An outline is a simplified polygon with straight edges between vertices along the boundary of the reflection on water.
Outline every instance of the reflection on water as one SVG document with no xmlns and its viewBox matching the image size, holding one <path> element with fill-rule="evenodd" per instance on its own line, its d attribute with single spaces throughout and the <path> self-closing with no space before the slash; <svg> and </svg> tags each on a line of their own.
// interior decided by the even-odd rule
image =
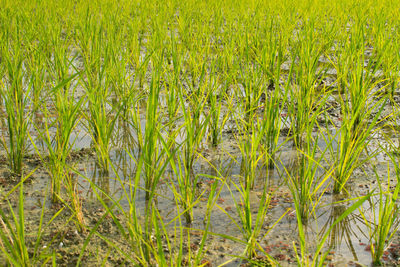
<svg viewBox="0 0 400 267">
<path fill-rule="evenodd" d="M 352 256 L 354 261 L 360 261 L 355 250 L 354 246 L 360 243 L 356 238 L 358 233 L 353 229 L 357 224 L 358 220 L 358 216 L 354 214 L 350 214 L 334 226 L 329 235 L 327 246 L 328 247 L 333 250 L 343 249 L 342 250 L 350 252 Z M 341 199 L 340 195 L 332 195 L 331 205 L 328 207 L 328 211 L 326 215 L 323 215 L 328 218 L 322 228 L 320 233 L 325 233 L 338 218 L 345 212 L 347 208 L 347 204 L 340 203 Z"/>
</svg>

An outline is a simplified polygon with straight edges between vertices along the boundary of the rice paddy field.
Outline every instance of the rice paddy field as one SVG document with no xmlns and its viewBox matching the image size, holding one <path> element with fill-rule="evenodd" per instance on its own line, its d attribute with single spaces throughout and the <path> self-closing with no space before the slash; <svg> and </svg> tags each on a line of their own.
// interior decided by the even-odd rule
<svg viewBox="0 0 400 267">
<path fill-rule="evenodd" d="M 168 0 L 162 1 L 114 0 L 0 0 L 0 266 L 353 266 L 400 266 L 399 208 L 400 172 L 400 2 L 395 0 L 303 0 L 238 0 Z"/>
</svg>

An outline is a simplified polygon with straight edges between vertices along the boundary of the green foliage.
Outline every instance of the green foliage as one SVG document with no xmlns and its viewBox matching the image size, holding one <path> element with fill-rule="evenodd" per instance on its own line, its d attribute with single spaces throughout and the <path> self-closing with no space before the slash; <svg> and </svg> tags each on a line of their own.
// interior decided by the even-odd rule
<svg viewBox="0 0 400 267">
<path fill-rule="evenodd" d="M 393 0 L 372 1 L 360 0 L 204 1 L 148 1 L 128 0 L 114 1 L 0 0 L 0 111 L 1 145 L 11 172 L 24 178 L 24 170 L 33 148 L 51 178 L 50 196 L 53 202 L 68 208 L 79 232 L 89 231 L 77 265 L 84 264 L 84 252 L 94 235 L 131 264 L 145 266 L 188 265 L 204 267 L 209 235 L 226 238 L 244 247 L 243 254 L 234 256 L 252 263 L 257 261 L 256 256 L 263 255 L 267 264 L 276 264 L 259 241 L 271 231 L 263 229 L 270 214 L 271 195 L 268 183 L 278 183 L 291 193 L 299 227 L 300 252 L 297 259 L 299 265 L 323 265 L 326 234 L 322 235 L 313 259 L 308 258 L 309 250 L 305 244 L 306 224 L 313 221 L 326 193 L 346 193 L 356 171 L 369 166 L 377 155 L 384 152 L 393 158 L 399 147 L 391 138 L 385 140 L 394 152 L 382 148 L 370 151 L 376 137 L 390 121 L 393 130 L 398 128 L 398 95 L 400 63 L 399 12 Z M 17 215 L 12 208 L 0 206 L 2 253 L 11 265 L 33 265 L 57 260 L 57 254 L 28 251 L 23 225 L 23 196 L 21 192 Z M 369 224 L 373 262 L 379 263 L 385 243 L 397 227 L 397 184 L 394 191 L 380 187 L 374 221 L 384 223 L 381 228 Z M 89 160 L 93 151 L 101 170 L 93 178 L 99 175 L 107 182 L 115 176 L 115 183 L 122 193 L 121 199 L 76 170 L 79 145 L 83 146 Z M 78 176 L 88 181 L 99 205 L 107 211 L 91 229 L 86 223 Z M 240 231 L 240 238 L 224 233 L 211 233 L 215 206 Z M 110 216 L 119 235 L 130 249 L 124 250 L 111 238 L 99 233 L 100 223 Z M 235 208 L 229 213 L 217 200 L 224 189 Z M 364 202 L 366 198 L 362 198 L 334 221 L 326 233 Z M 197 251 L 189 247 L 193 230 L 203 233 Z M 205 204 L 203 229 L 192 229 L 199 225 L 195 210 Z M 159 201 L 169 201 L 174 209 L 168 216 L 159 210 Z M 124 157 L 133 169 L 116 166 L 114 155 Z M 229 159 L 240 168 L 240 175 L 223 166 Z M 294 167 L 288 166 L 287 151 L 295 155 Z M 198 169 L 210 168 L 214 176 Z M 251 198 L 257 190 L 261 193 L 257 199 Z M 89 139 L 89 144 L 79 143 Z M 142 195 L 145 203 L 140 206 Z"/>
</svg>

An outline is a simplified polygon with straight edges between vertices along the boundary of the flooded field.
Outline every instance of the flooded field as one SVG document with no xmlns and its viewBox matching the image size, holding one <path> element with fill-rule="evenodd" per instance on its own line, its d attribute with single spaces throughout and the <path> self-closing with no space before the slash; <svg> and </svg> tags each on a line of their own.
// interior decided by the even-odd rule
<svg viewBox="0 0 400 267">
<path fill-rule="evenodd" d="M 3 0 L 0 10 L 0 262 L 7 266 L 36 266 L 40 265 L 81 266 L 398 266 L 400 262 L 399 207 L 400 152 L 399 103 L 400 40 L 398 11 L 391 7 L 396 1 L 385 0 L 377 4 L 367 0 L 309 1 L 174 1 L 69 1 L 44 0 L 32 2 Z"/>
</svg>

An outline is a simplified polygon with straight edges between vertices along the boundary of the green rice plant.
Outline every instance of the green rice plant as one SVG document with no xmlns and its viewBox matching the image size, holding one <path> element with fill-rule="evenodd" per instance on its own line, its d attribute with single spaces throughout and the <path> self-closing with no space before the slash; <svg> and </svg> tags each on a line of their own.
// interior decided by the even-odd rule
<svg viewBox="0 0 400 267">
<path fill-rule="evenodd" d="M 144 93 L 141 87 L 137 88 L 137 83 L 146 72 L 149 65 L 149 60 L 151 59 L 152 53 L 146 54 L 140 62 L 132 63 L 131 55 L 129 51 L 121 47 L 125 43 L 121 39 L 124 33 L 120 31 L 125 29 L 118 30 L 113 28 L 115 26 L 107 25 L 113 29 L 106 29 L 113 32 L 115 36 L 109 41 L 110 43 L 109 47 L 110 61 L 108 67 L 107 65 L 105 76 L 109 79 L 110 93 L 109 92 L 113 105 L 116 110 L 121 109 L 120 115 L 124 121 L 129 121 L 129 110 L 134 104 Z M 135 65 L 134 70 L 130 66 L 134 63 Z M 117 20 L 114 15 L 113 19 Z M 143 84 L 142 80 L 141 84 Z"/>
<path fill-rule="evenodd" d="M 400 56 L 396 53 L 390 53 L 397 49 L 400 44 L 398 40 L 393 41 L 392 42 L 393 38 L 398 38 L 398 37 L 386 38 L 387 42 L 386 47 L 387 51 L 385 56 L 383 56 L 382 65 L 383 72 L 386 79 L 386 92 L 392 104 L 394 101 L 395 92 L 399 85 L 399 79 L 400 67 L 399 69 Z"/>
<path fill-rule="evenodd" d="M 399 207 L 397 201 L 399 194 L 400 186 L 398 182 L 400 177 L 399 169 L 397 164 L 397 160 L 391 155 L 390 157 L 394 164 L 396 173 L 397 181 L 396 185 L 391 184 L 390 168 L 388 162 L 387 173 L 387 189 L 383 188 L 382 184 L 384 183 L 374 167 L 375 173 L 379 190 L 378 194 L 369 199 L 369 203 L 371 211 L 370 217 L 365 210 L 361 210 L 361 214 L 367 227 L 369 232 L 371 253 L 372 261 L 374 265 L 379 266 L 384 265 L 382 258 L 386 249 L 390 246 L 390 242 L 393 238 L 400 226 L 399 216 Z"/>
<path fill-rule="evenodd" d="M 228 43 L 224 44 L 226 45 L 225 49 L 218 52 L 220 56 L 216 59 L 215 66 L 216 69 L 221 76 L 222 84 L 224 88 L 226 93 L 229 94 L 229 92 L 232 88 L 236 88 L 237 84 L 237 77 L 235 76 L 238 71 L 237 68 L 239 67 L 235 63 L 235 58 L 236 56 L 234 52 L 236 48 L 234 43 Z"/>
<path fill-rule="evenodd" d="M 10 48 L 3 48 L 2 55 L 5 67 L 5 71 L 7 79 L 6 81 L 2 80 L 0 86 L 1 86 L 0 91 L 5 107 L 7 126 L 7 130 L 2 139 L 1 143 L 6 152 L 10 169 L 14 174 L 21 175 L 23 168 L 23 159 L 26 153 L 26 143 L 28 132 L 30 112 L 27 108 L 29 105 L 29 93 L 30 87 L 26 88 L 24 83 L 23 56 L 17 46 L 13 52 L 5 50 Z"/>
<path fill-rule="evenodd" d="M 347 109 L 342 113 L 350 113 L 350 117 L 353 125 L 352 128 L 354 135 L 358 127 L 364 127 L 367 121 L 365 115 L 371 112 L 371 103 L 375 97 L 379 97 L 382 93 L 382 89 L 374 92 L 375 88 L 380 81 L 373 78 L 381 64 L 380 62 L 375 62 L 369 61 L 367 67 L 364 68 L 364 63 L 365 59 L 364 54 L 364 50 L 360 56 L 355 59 L 355 66 L 353 66 L 352 71 L 349 75 L 348 82 L 348 90 L 344 102 L 344 109 Z"/>
<path fill-rule="evenodd" d="M 381 63 L 379 61 L 375 62 L 370 61 L 364 67 L 365 57 L 364 48 L 360 48 L 358 42 L 352 50 L 354 53 L 351 58 L 352 70 L 348 72 L 345 82 L 345 92 L 339 95 L 338 101 L 341 105 L 341 125 L 334 136 L 328 131 L 327 137 L 331 141 L 336 138 L 338 143 L 336 151 L 330 146 L 330 153 L 332 158 L 337 166 L 334 177 L 335 180 L 333 192 L 338 193 L 343 190 L 346 183 L 356 168 L 369 160 L 374 155 L 369 155 L 360 160 L 362 153 L 368 145 L 370 141 L 370 135 L 377 130 L 381 115 L 386 103 L 386 98 L 382 96 L 384 95 L 385 86 L 376 90 L 378 84 L 383 81 L 382 78 L 374 78 Z"/>
<path fill-rule="evenodd" d="M 70 46 L 71 40 L 69 36 L 66 36 L 66 38 L 60 39 L 59 37 L 62 33 L 62 29 L 57 27 L 51 34 L 48 41 L 52 48 L 51 55 L 48 55 L 46 59 L 46 69 L 47 73 L 52 81 L 56 84 L 60 84 L 69 79 L 69 77 L 73 75 L 74 64 L 77 59 L 77 55 L 74 56 L 70 50 Z M 62 89 L 67 92 L 71 84 L 74 80 L 69 80 L 69 82 L 63 84 Z"/>
<path fill-rule="evenodd" d="M 148 103 L 143 103 L 142 99 L 139 100 L 139 101 L 135 103 L 131 109 L 130 107 L 128 118 L 130 119 L 128 122 L 129 130 L 133 128 L 132 135 L 134 140 L 138 151 L 141 152 L 143 151 L 145 143 L 144 142 L 144 132 L 142 118 L 141 116 L 142 112 L 142 106 L 146 107 Z M 146 111 L 146 115 L 148 115 L 147 113 Z"/>
<path fill-rule="evenodd" d="M 35 171 L 35 170 L 27 175 L 21 177 L 21 182 L 17 185 L 7 194 L 3 195 L 3 199 L 6 199 L 8 204 L 8 211 L 0 207 L 0 249 L 2 253 L 4 264 L 10 264 L 14 266 L 47 266 L 50 262 L 55 260 L 56 256 L 54 252 L 49 251 L 49 246 L 42 246 L 42 240 L 44 232 L 44 227 L 49 226 L 52 221 L 61 214 L 62 209 L 55 214 L 46 224 L 44 220 L 45 200 L 44 200 L 40 217 L 38 228 L 32 250 L 29 244 L 27 234 L 25 230 L 26 224 L 24 206 L 24 191 L 23 184 Z M 8 195 L 12 192 L 18 190 L 19 187 L 19 195 L 17 212 L 13 209 L 12 205 L 8 199 Z"/>
<path fill-rule="evenodd" d="M 197 184 L 199 175 L 195 175 L 188 170 L 184 162 L 184 155 L 176 155 L 175 157 L 171 157 L 169 163 L 176 177 L 177 184 L 178 189 L 174 193 L 175 198 L 177 198 L 177 202 L 181 205 L 184 211 L 184 215 L 187 224 L 192 223 L 193 219 L 193 203 L 195 203 L 196 198 L 198 192 L 197 188 Z"/>
<path fill-rule="evenodd" d="M 271 18 L 269 18 L 265 27 L 266 41 L 263 45 L 260 50 L 261 56 L 255 58 L 255 60 L 259 65 L 262 68 L 264 76 L 267 81 L 267 89 L 279 88 L 281 69 L 282 64 L 286 59 L 287 55 L 285 50 L 287 45 L 286 34 L 282 26 Z"/>
<path fill-rule="evenodd" d="M 264 135 L 261 141 L 261 146 L 264 153 L 266 155 L 265 160 L 265 165 L 267 169 L 274 168 L 275 155 L 280 146 L 281 146 L 287 141 L 285 141 L 280 145 L 278 146 L 280 136 L 283 125 L 285 121 L 282 117 L 282 108 L 285 102 L 286 96 L 281 97 L 280 92 L 276 89 L 271 94 L 266 93 L 266 98 L 263 106 L 263 110 L 262 117 L 260 121 L 265 129 Z M 275 80 L 274 84 L 277 84 L 277 81 Z"/>
<path fill-rule="evenodd" d="M 73 220 L 75 224 L 77 231 L 80 233 L 84 232 L 87 228 L 86 221 L 83 212 L 83 200 L 79 192 L 78 187 L 78 183 L 76 175 L 72 172 L 65 172 L 62 178 L 63 183 L 66 189 L 66 192 L 68 196 L 68 201 L 61 200 L 65 206 L 69 208 L 73 215 Z"/>
<path fill-rule="evenodd" d="M 100 165 L 104 172 L 109 172 L 109 153 L 111 149 L 111 143 L 113 135 L 115 125 L 118 118 L 118 113 L 114 115 L 112 111 L 107 111 L 107 104 L 101 101 L 95 101 L 90 103 L 91 109 L 90 117 L 84 115 L 88 123 L 87 126 L 89 126 L 91 130 L 92 138 L 98 159 Z"/>
<path fill-rule="evenodd" d="M 114 128 L 118 118 L 121 109 L 113 107 L 106 99 L 106 96 L 101 94 L 100 92 L 95 89 L 88 91 L 88 96 L 89 114 L 83 113 L 87 123 L 86 126 L 91 134 L 94 145 L 98 159 L 102 169 L 107 173 L 109 169 L 109 152 L 110 152 L 112 143 L 111 143 L 114 132 Z M 97 88 L 101 90 L 103 89 Z"/>
<path fill-rule="evenodd" d="M 180 54 L 180 47 L 177 43 L 175 35 L 171 33 L 171 47 L 167 50 L 170 54 L 168 58 L 166 54 L 167 67 L 164 67 L 168 70 L 164 72 L 166 73 L 165 81 L 166 79 L 165 89 L 165 95 L 168 115 L 168 119 L 170 123 L 169 132 L 173 132 L 176 125 L 175 121 L 177 120 L 180 105 L 179 96 L 179 89 L 182 85 L 181 76 L 183 65 L 183 60 Z"/>
<path fill-rule="evenodd" d="M 206 241 L 209 234 L 213 234 L 209 230 L 211 222 L 211 214 L 214 206 L 215 206 L 223 187 L 224 181 L 220 187 L 220 178 L 214 176 L 204 175 L 206 177 L 210 179 L 215 179 L 211 186 L 206 205 L 206 213 L 203 221 L 204 225 L 204 229 L 193 229 L 189 227 L 185 227 L 182 222 L 181 217 L 187 218 L 187 212 L 193 208 L 204 196 L 206 190 L 196 195 L 196 198 L 186 206 L 185 205 L 183 211 L 178 207 L 183 205 L 181 199 L 182 197 L 180 185 L 178 184 L 178 190 L 175 189 L 174 180 L 170 181 L 170 187 L 173 194 L 175 203 L 177 208 L 177 214 L 173 219 L 165 223 L 156 208 L 152 209 L 152 212 L 157 214 L 157 221 L 154 221 L 154 234 L 156 241 L 157 254 L 154 255 L 155 261 L 162 265 L 166 265 L 166 261 L 171 265 L 184 266 L 189 263 L 192 266 L 205 266 L 202 260 L 204 258 L 206 250 Z M 197 251 L 192 251 L 190 238 L 192 229 L 194 231 L 199 231 L 203 233 L 201 240 L 199 243 Z M 174 223 L 174 238 L 169 238 L 171 231 L 167 230 Z M 182 248 L 187 247 L 187 251 L 186 254 Z M 165 246 L 167 246 L 167 255 L 164 251 Z"/>
<path fill-rule="evenodd" d="M 77 74 L 75 74 L 56 86 L 52 90 L 52 95 L 56 118 L 53 122 L 49 116 L 49 112 L 44 105 L 43 112 L 45 119 L 43 125 L 45 129 L 39 129 L 36 125 L 35 127 L 46 147 L 48 154 L 45 156 L 35 144 L 35 142 L 32 137 L 30 137 L 38 155 L 45 164 L 51 177 L 51 197 L 53 202 L 59 202 L 61 199 L 61 185 L 68 172 L 66 165 L 69 156 L 75 142 L 69 138 L 76 127 L 80 119 L 80 109 L 84 100 L 75 101 L 74 96 L 74 89 L 70 90 L 66 90 L 64 86 L 70 82 Z M 51 127 L 55 127 L 56 131 L 53 138 L 50 129 Z M 73 198 L 75 195 L 69 195 Z"/>
<path fill-rule="evenodd" d="M 149 132 L 153 131 L 153 127 L 159 127 L 159 122 L 154 120 L 156 115 L 158 119 L 157 105 L 152 105 L 156 102 L 148 103 L 146 100 L 152 99 L 152 101 L 158 101 L 161 91 L 160 79 L 161 74 L 158 75 L 153 75 L 151 79 L 159 79 L 156 81 L 151 81 L 149 87 L 149 92 L 145 92 L 144 85 L 140 85 L 139 89 L 143 89 L 143 92 L 136 93 L 133 82 L 132 85 L 132 90 L 129 95 L 122 98 L 122 117 L 124 121 L 127 121 L 130 129 L 133 129 L 134 138 L 136 139 L 136 144 L 139 152 L 143 152 L 145 150 L 146 144 L 156 145 L 149 138 L 156 137 Z M 137 66 L 139 72 L 144 71 L 148 68 L 151 59 L 154 54 L 154 51 L 145 54 L 143 61 L 140 61 L 141 65 Z M 145 119 L 143 120 L 141 115 L 144 108 L 145 110 Z M 124 115 L 125 111 L 124 108 L 125 104 L 128 109 L 128 114 Z M 139 79 L 135 75 L 135 80 Z M 152 149 L 148 150 L 148 152 Z"/>
<path fill-rule="evenodd" d="M 349 43 L 348 38 L 349 38 L 347 33 L 339 32 L 337 38 L 338 36 L 338 40 L 333 44 L 333 50 L 332 55 L 327 55 L 330 61 L 336 72 L 336 81 L 339 94 L 344 94 L 347 89 L 347 83 L 348 83 L 347 79 L 352 67 L 352 62 L 354 58 L 355 49 L 354 45 L 358 43 L 354 41 Z"/>
<path fill-rule="evenodd" d="M 46 155 L 42 152 L 35 143 L 35 141 L 31 135 L 31 143 L 32 143 L 37 153 L 41 159 L 45 164 L 51 177 L 51 198 L 54 203 L 61 202 L 61 190 L 62 180 L 64 175 L 64 171 L 65 163 L 59 157 L 60 155 L 55 147 L 53 147 L 53 141 L 49 131 L 49 125 L 46 118 L 44 126 L 44 130 L 37 129 L 40 137 L 46 145 L 46 149 L 48 152 L 48 160 L 46 160 Z M 44 112 L 47 114 L 47 111 Z"/>
<path fill-rule="evenodd" d="M 196 158 L 198 150 L 203 139 L 209 123 L 210 117 L 201 118 L 201 114 L 203 114 L 206 103 L 206 96 L 204 96 L 204 93 L 206 86 L 200 86 L 201 88 L 196 90 L 196 92 L 186 96 L 189 102 L 189 106 L 186 106 L 185 95 L 183 88 L 180 88 L 179 94 L 181 110 L 183 114 L 184 124 L 182 128 L 184 132 L 184 139 L 182 148 L 183 150 L 185 167 L 190 174 L 192 172 L 192 168 Z"/>
<path fill-rule="evenodd" d="M 154 232 L 152 244 L 151 243 L 154 258 L 153 262 L 161 265 L 162 266 L 173 265 L 177 265 L 179 266 L 185 256 L 183 252 L 183 231 L 180 231 L 181 236 L 179 241 L 179 248 L 177 252 L 173 252 L 175 248 L 172 247 L 172 240 L 170 240 L 168 231 L 164 222 L 156 207 L 151 209 L 152 224 L 154 225 Z M 168 248 L 166 253 L 165 250 L 165 242 Z M 191 252 L 189 247 L 189 252 L 188 250 L 189 258 Z"/>
<path fill-rule="evenodd" d="M 369 60 L 375 63 L 381 63 L 382 72 L 377 71 L 376 75 L 380 75 L 384 76 L 378 78 L 385 79 L 384 83 L 386 84 L 386 92 L 389 98 L 392 103 L 394 102 L 394 97 L 395 91 L 399 84 L 399 65 L 400 55 L 397 53 L 393 53 L 399 46 L 399 37 L 397 32 L 386 28 L 386 13 L 377 13 L 374 17 L 374 23 L 371 29 L 371 34 L 374 39 L 373 51 L 371 56 Z"/>
<path fill-rule="evenodd" d="M 169 159 L 169 165 L 172 170 L 174 175 L 170 180 L 170 188 L 174 195 L 175 200 L 178 206 L 181 206 L 183 210 L 182 214 L 185 218 L 187 224 L 190 225 L 193 221 L 193 208 L 199 201 L 205 193 L 205 191 L 199 193 L 198 186 L 198 182 L 200 177 L 216 178 L 213 176 L 209 177 L 208 175 L 202 174 L 195 174 L 189 169 L 187 169 L 185 162 L 185 156 L 179 153 L 178 152 L 181 146 L 174 147 L 174 149 L 169 148 L 168 145 L 171 145 L 171 142 L 162 140 L 162 142 Z M 210 194 L 211 195 L 216 189 L 214 188 Z M 221 174 L 217 171 L 219 176 Z M 215 183 L 219 183 L 216 180 Z M 174 135 L 171 137 L 174 138 Z"/>
<path fill-rule="evenodd" d="M 333 165 L 328 168 L 324 168 L 323 165 L 328 148 L 333 144 L 328 144 L 322 151 L 318 145 L 318 136 L 314 137 L 308 131 L 304 145 L 304 150 L 300 150 L 295 162 L 293 174 L 290 174 L 288 170 L 285 169 L 288 175 L 287 182 L 296 206 L 296 211 L 299 215 L 303 223 L 308 222 L 309 218 L 313 216 L 321 200 L 321 198 L 328 188 L 330 183 L 329 179 L 335 170 L 335 166 Z"/>
<path fill-rule="evenodd" d="M 35 112 L 42 101 L 42 92 L 45 87 L 46 79 L 46 63 L 44 54 L 40 45 L 29 47 L 30 51 L 28 53 L 27 65 L 30 70 L 29 77 L 30 75 L 30 80 L 31 94 L 30 98 L 34 104 L 32 108 Z"/>
<path fill-rule="evenodd" d="M 136 204 L 140 186 L 140 179 L 143 162 L 143 158 L 140 159 L 138 167 L 134 176 L 129 176 L 129 187 L 127 188 L 123 185 L 123 193 L 127 200 L 128 201 L 129 209 L 125 209 L 121 204 L 119 199 L 115 199 L 102 189 L 95 184 L 91 179 L 86 177 L 81 172 L 73 171 L 78 175 L 87 180 L 90 184 L 94 194 L 106 211 L 104 215 L 91 230 L 82 248 L 81 253 L 77 262 L 78 266 L 81 262 L 83 257 L 83 253 L 89 243 L 91 238 L 95 235 L 99 236 L 110 246 L 125 256 L 126 261 L 127 261 L 144 266 L 150 266 L 151 241 L 150 234 L 146 234 L 140 218 L 139 208 Z M 110 240 L 105 237 L 100 236 L 100 234 L 96 231 L 106 216 L 111 216 L 116 226 L 116 228 L 125 244 L 128 244 L 131 253 L 124 252 L 115 244 Z M 122 216 L 126 221 L 126 225 L 117 217 L 117 211 L 121 212 Z M 124 183 L 119 176 L 117 172 L 115 172 L 117 180 L 122 184 Z M 147 222 L 152 223 L 152 218 Z M 112 162 L 110 167 L 113 167 Z"/>
<path fill-rule="evenodd" d="M 242 157 L 241 162 L 241 172 L 243 176 L 243 180 L 245 185 L 252 189 L 253 189 L 255 184 L 255 180 L 257 176 L 257 170 L 264 157 L 264 152 L 260 149 L 264 137 L 267 131 L 268 121 L 257 118 L 251 119 L 251 121 L 256 120 L 256 122 L 251 123 L 249 127 L 246 121 L 239 118 L 236 122 L 236 125 L 239 131 L 235 138 Z"/>
<path fill-rule="evenodd" d="M 210 227 L 212 222 L 211 217 L 213 210 L 218 200 L 225 183 L 222 179 L 217 176 L 208 176 L 208 178 L 214 179 L 214 181 L 210 189 L 210 190 L 206 206 L 206 213 L 204 216 L 203 222 L 204 226 L 202 238 L 199 244 L 199 249 L 198 249 L 194 258 L 194 266 L 203 266 L 207 264 L 202 264 L 202 259 L 207 251 L 207 238 L 210 234 Z"/>
<path fill-rule="evenodd" d="M 282 110 L 288 99 L 288 88 L 290 86 L 290 74 L 284 85 L 285 93 L 282 93 L 281 84 L 281 68 L 282 64 L 287 58 L 286 52 L 285 50 L 287 45 L 286 34 L 281 27 L 283 26 L 271 19 L 268 22 L 268 28 L 264 29 L 267 31 L 267 41 L 260 52 L 261 56 L 255 59 L 262 69 L 267 82 L 264 87 L 263 94 L 261 101 L 262 119 L 267 124 L 263 127 L 267 128 L 262 142 L 262 146 L 264 150 L 269 157 L 266 157 L 265 164 L 268 168 L 274 168 L 274 159 L 278 144 L 278 140 L 283 126 Z M 274 32 L 278 32 L 278 34 L 271 34 Z"/>
<path fill-rule="evenodd" d="M 248 34 L 246 34 L 245 39 L 246 44 L 245 48 L 244 57 L 244 61 L 248 64 L 240 64 L 239 71 L 239 80 L 238 78 L 239 87 L 238 89 L 242 91 L 240 102 L 244 107 L 244 113 L 247 120 L 248 124 L 251 124 L 251 120 L 253 116 L 255 111 L 259 105 L 260 100 L 262 96 L 262 86 L 263 80 L 261 68 L 259 68 L 253 64 L 251 64 L 250 54 L 251 46 L 248 39 Z"/>
<path fill-rule="evenodd" d="M 213 85 L 212 86 L 209 92 L 208 99 L 209 117 L 208 121 L 209 121 L 208 129 L 211 141 L 212 147 L 217 147 L 221 140 L 221 136 L 222 130 L 227 121 L 229 117 L 229 112 L 230 108 L 226 109 L 229 110 L 224 115 L 222 111 L 223 103 L 223 99 L 227 99 L 228 105 L 232 107 L 232 100 L 228 98 L 218 86 L 217 81 L 213 81 L 209 83 Z M 210 79 L 214 79 L 211 76 Z"/>
<path fill-rule="evenodd" d="M 371 103 L 367 102 L 363 108 L 360 103 L 360 108 L 355 115 L 347 108 L 345 103 L 342 104 L 342 124 L 334 136 L 329 130 L 324 137 L 327 143 L 331 143 L 335 139 L 337 139 L 337 145 L 336 152 L 333 146 L 329 147 L 332 161 L 333 160 L 336 167 L 334 175 L 334 185 L 333 192 L 338 193 L 344 189 L 347 182 L 351 177 L 354 170 L 373 157 L 378 151 L 361 158 L 363 152 L 368 145 L 371 139 L 369 138 L 373 132 L 375 132 L 381 115 L 386 103 L 386 98 L 382 98 Z M 364 113 L 359 113 L 362 109 Z"/>
<path fill-rule="evenodd" d="M 289 89 L 288 113 L 291 125 L 291 132 L 293 136 L 295 145 L 300 148 L 302 147 L 302 137 L 305 133 L 307 128 L 311 127 L 309 118 L 314 111 L 321 109 L 319 99 L 324 97 L 327 93 L 325 89 L 321 90 L 317 88 L 324 76 L 325 69 L 318 64 L 321 57 L 326 52 L 327 48 L 331 46 L 332 40 L 328 38 L 322 38 L 315 29 L 315 23 L 314 19 L 310 19 L 302 28 L 298 34 L 298 40 L 291 45 L 292 49 L 290 58 L 292 67 L 289 74 L 294 76 L 292 80 L 293 84 Z M 321 41 L 317 41 L 321 38 Z"/>
<path fill-rule="evenodd" d="M 259 165 L 266 164 L 267 167 L 272 166 L 273 157 L 276 151 L 282 123 L 280 110 L 283 105 L 285 100 L 280 98 L 280 93 L 278 89 L 271 93 L 265 91 L 266 99 L 263 104 L 256 106 L 254 111 L 249 111 L 243 110 L 238 116 L 234 110 L 229 110 L 230 113 L 233 114 L 238 132 L 235 136 L 236 141 L 242 156 L 241 168 L 244 178 L 245 183 L 250 185 L 251 190 L 254 186 L 254 183 L 256 178 Z M 261 117 L 255 112 L 260 108 L 264 108 Z M 243 113 L 244 119 L 240 117 Z M 251 113 L 253 117 L 249 117 Z M 265 163 L 261 160 L 265 159 Z"/>
<path fill-rule="evenodd" d="M 356 21 L 349 30 L 350 31 L 336 47 L 339 55 L 332 64 L 338 71 L 338 84 L 341 93 L 339 97 L 343 109 L 342 113 L 351 113 L 351 117 L 354 121 L 353 130 L 355 130 L 361 122 L 365 123 L 362 117 L 365 113 L 369 111 L 369 106 L 373 98 L 378 98 L 383 95 L 382 90 L 374 90 L 379 83 L 383 82 L 384 78 L 378 76 L 378 71 L 382 66 L 382 60 L 384 53 L 382 50 L 387 48 L 385 44 L 379 44 L 378 51 L 372 59 L 367 60 L 366 54 L 367 50 L 366 48 L 368 40 L 365 27 L 366 17 L 363 17 Z M 342 70 L 341 64 L 345 64 L 345 71 Z"/>
<path fill-rule="evenodd" d="M 165 158 L 166 148 L 161 146 L 161 149 L 159 140 L 160 136 L 159 132 L 161 131 L 159 118 L 158 103 L 161 89 L 160 80 L 160 65 L 156 63 L 155 64 L 156 71 L 154 71 L 149 87 L 149 91 L 146 108 L 146 121 L 144 133 L 139 132 L 138 135 L 140 136 L 139 141 L 140 142 L 139 146 L 143 149 L 140 156 L 143 157 L 144 170 L 146 194 L 146 200 L 151 201 L 155 193 L 156 187 L 160 178 L 164 171 L 168 162 Z M 140 121 L 137 121 L 137 127 L 141 132 Z"/>
<path fill-rule="evenodd" d="M 168 261 L 173 265 L 184 266 L 188 264 L 192 266 L 205 266 L 202 260 L 204 258 L 207 247 L 206 241 L 209 234 L 214 234 L 209 231 L 211 220 L 211 214 L 223 187 L 219 182 L 220 179 L 214 176 L 204 175 L 206 178 L 215 179 L 211 186 L 206 205 L 205 217 L 203 219 L 204 229 L 194 229 L 188 226 L 184 226 L 181 217 L 186 218 L 187 211 L 190 210 L 199 203 L 200 199 L 204 198 L 206 190 L 196 195 L 196 198 L 185 210 L 181 211 L 180 206 L 182 206 L 180 189 L 177 190 L 174 181 L 169 181 L 171 190 L 174 196 L 174 200 L 177 208 L 177 214 L 173 219 L 166 223 L 161 220 L 159 224 L 163 225 L 164 235 L 166 242 L 162 242 L 158 239 L 157 246 L 159 247 L 165 243 L 167 243 L 168 251 L 174 251 L 175 249 L 174 257 L 169 256 L 170 260 Z M 203 232 L 202 237 L 200 242 L 199 242 L 197 251 L 193 251 L 191 247 L 191 231 Z M 174 225 L 174 238 L 169 238 L 169 235 L 166 230 L 166 225 L 170 228 L 173 223 Z M 185 254 L 182 249 L 187 246 L 187 251 Z"/>
<path fill-rule="evenodd" d="M 142 20 L 141 16 L 136 16 L 127 21 L 126 21 L 128 29 L 130 34 L 126 36 L 126 50 L 129 55 L 131 62 L 132 67 L 136 69 L 137 67 L 141 65 L 141 52 L 144 46 L 145 33 L 145 29 L 146 25 Z M 140 75 L 141 78 L 138 79 L 140 85 L 142 84 L 143 78 L 143 72 L 141 72 L 136 75 Z M 137 12 L 141 9 L 136 9 L 132 12 Z"/>
<path fill-rule="evenodd" d="M 109 101 L 111 82 L 107 74 L 107 69 L 109 68 L 111 59 L 111 46 L 107 39 L 103 24 L 94 21 L 94 20 L 89 14 L 84 23 L 78 31 L 80 39 L 78 44 L 83 58 L 84 67 L 84 71 L 80 72 L 80 81 L 85 90 L 87 95 L 88 113 L 83 113 L 86 120 L 86 126 L 92 138 L 98 159 L 103 171 L 108 172 L 109 168 L 109 154 L 115 125 L 121 110 L 121 106 L 114 107 Z"/>
<path fill-rule="evenodd" d="M 231 180 L 230 184 L 234 185 L 232 189 L 229 184 L 226 184 L 229 191 L 234 202 L 238 218 L 237 220 L 224 209 L 217 204 L 217 207 L 228 216 L 242 234 L 243 239 L 238 239 L 227 234 L 222 234 L 223 237 L 240 243 L 246 246 L 243 256 L 247 259 L 251 259 L 257 256 L 257 251 L 263 252 L 266 256 L 270 263 L 274 263 L 274 261 L 263 249 L 259 243 L 259 239 L 265 222 L 265 216 L 267 215 L 270 202 L 272 196 L 268 192 L 266 183 L 264 184 L 262 193 L 260 199 L 257 199 L 257 203 L 253 203 L 252 196 L 251 198 L 252 192 L 249 185 L 242 182 L 238 184 Z M 274 227 L 285 215 L 290 210 L 287 210 L 263 236 L 263 240 Z M 234 190 L 239 191 L 239 195 L 234 194 Z M 257 213 L 253 213 L 255 209 Z"/>
</svg>

